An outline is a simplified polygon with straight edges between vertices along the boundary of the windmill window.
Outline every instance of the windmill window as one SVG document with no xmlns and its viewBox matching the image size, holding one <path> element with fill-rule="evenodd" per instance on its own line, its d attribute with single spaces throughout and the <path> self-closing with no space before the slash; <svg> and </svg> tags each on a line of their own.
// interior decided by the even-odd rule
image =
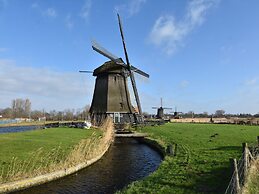
<svg viewBox="0 0 259 194">
<path fill-rule="evenodd" d="M 122 102 L 120 103 L 121 109 L 123 109 L 123 103 Z"/>
<path fill-rule="evenodd" d="M 114 80 L 116 83 L 116 76 L 114 76 Z"/>
</svg>

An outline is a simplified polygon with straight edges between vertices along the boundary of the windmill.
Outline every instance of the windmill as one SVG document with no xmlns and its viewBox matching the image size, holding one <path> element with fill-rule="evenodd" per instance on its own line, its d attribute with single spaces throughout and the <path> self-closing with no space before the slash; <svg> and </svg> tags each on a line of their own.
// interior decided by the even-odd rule
<svg viewBox="0 0 259 194">
<path fill-rule="evenodd" d="M 176 119 L 177 119 L 181 118 L 180 114 L 184 113 L 183 112 L 179 112 L 177 111 L 177 107 L 175 107 L 175 111 L 170 113 L 173 113 L 173 117 Z"/>
<path fill-rule="evenodd" d="M 165 109 L 170 110 L 172 110 L 172 108 L 169 108 L 163 107 L 162 98 L 160 100 L 161 106 L 159 107 L 152 107 L 152 109 L 157 109 L 157 113 L 156 118 L 160 119 L 164 119 L 164 111 Z"/>
<path fill-rule="evenodd" d="M 117 14 L 119 25 L 120 33 L 122 41 L 124 53 L 125 55 L 126 63 L 120 58 L 112 54 L 96 42 L 92 40 L 92 49 L 111 60 L 106 62 L 102 65 L 93 71 L 93 76 L 96 76 L 96 79 L 94 93 L 90 111 L 92 118 L 95 122 L 100 123 L 107 115 L 111 115 L 114 119 L 115 123 L 127 122 L 129 123 L 134 122 L 136 123 L 143 122 L 142 110 L 140 101 L 135 80 L 134 73 L 137 73 L 145 77 L 149 78 L 148 74 L 131 65 L 129 59 L 126 47 L 122 25 L 119 14 Z M 130 94 L 128 90 L 128 76 L 130 79 L 135 98 L 137 106 L 137 111 L 132 105 L 130 99 Z M 91 71 L 79 71 L 83 73 L 87 73 Z"/>
</svg>

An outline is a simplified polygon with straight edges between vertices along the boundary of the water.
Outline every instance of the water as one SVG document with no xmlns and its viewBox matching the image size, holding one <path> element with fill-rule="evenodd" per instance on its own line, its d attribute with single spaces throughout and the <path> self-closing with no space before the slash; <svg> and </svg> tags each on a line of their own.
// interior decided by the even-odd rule
<svg viewBox="0 0 259 194">
<path fill-rule="evenodd" d="M 99 161 L 75 174 L 62 178 L 58 180 L 28 189 L 23 191 L 17 192 L 23 194 L 44 194 L 49 193 L 68 194 L 72 193 L 76 194 L 87 193 L 103 193 L 107 194 L 116 192 L 116 191 L 121 189 L 133 181 L 141 179 L 149 175 L 149 174 L 157 169 L 162 159 L 161 155 L 151 148 L 144 144 L 138 143 L 136 140 L 127 138 L 116 138 L 114 143 L 109 150 Z"/>
<path fill-rule="evenodd" d="M 8 133 L 19 132 L 31 130 L 34 130 L 41 127 L 39 126 L 13 126 L 11 127 L 0 127 L 0 134 L 3 133 Z"/>
</svg>

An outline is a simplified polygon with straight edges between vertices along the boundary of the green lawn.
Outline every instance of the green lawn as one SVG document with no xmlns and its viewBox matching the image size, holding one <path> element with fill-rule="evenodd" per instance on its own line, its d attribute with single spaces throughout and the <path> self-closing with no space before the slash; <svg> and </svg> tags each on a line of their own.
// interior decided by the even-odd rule
<svg viewBox="0 0 259 194">
<path fill-rule="evenodd" d="M 242 148 L 242 142 L 252 143 L 256 144 L 256 138 L 259 134 L 259 126 L 253 126 L 227 125 L 217 124 L 201 124 L 173 123 L 155 127 L 146 127 L 139 131 L 147 133 L 153 138 L 162 140 L 166 144 L 178 143 L 178 151 L 176 157 L 169 157 L 167 156 L 160 166 L 158 170 L 148 177 L 141 181 L 134 182 L 127 189 L 122 191 L 124 193 L 203 193 L 224 193 L 231 176 L 229 158 L 238 158 L 241 156 Z"/>
<path fill-rule="evenodd" d="M 27 172 L 41 167 L 45 167 L 52 163 L 57 163 L 65 159 L 70 152 L 76 144 L 78 144 L 81 139 L 88 138 L 92 135 L 95 130 L 91 129 L 87 129 L 69 128 L 61 127 L 59 128 L 51 128 L 47 129 L 5 134 L 0 134 L 0 177 L 8 177 L 8 173 L 10 174 L 15 171 L 14 166 L 17 168 L 24 168 L 20 169 Z"/>
</svg>

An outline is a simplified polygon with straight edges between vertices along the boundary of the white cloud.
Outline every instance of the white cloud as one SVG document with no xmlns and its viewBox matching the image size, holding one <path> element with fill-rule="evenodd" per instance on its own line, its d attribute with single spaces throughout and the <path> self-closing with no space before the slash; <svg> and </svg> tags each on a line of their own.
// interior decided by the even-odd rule
<svg viewBox="0 0 259 194">
<path fill-rule="evenodd" d="M 118 12 L 124 12 L 130 17 L 137 14 L 141 9 L 146 2 L 146 0 L 130 0 L 127 4 L 123 4 L 115 6 L 115 11 Z"/>
<path fill-rule="evenodd" d="M 68 14 L 65 19 L 65 24 L 68 29 L 72 29 L 74 26 L 74 22 L 73 22 L 71 14 Z"/>
<path fill-rule="evenodd" d="M 57 13 L 55 9 L 53 8 L 49 8 L 43 12 L 43 15 L 53 18 L 55 18 L 57 15 Z"/>
<path fill-rule="evenodd" d="M 90 13 L 92 5 L 92 1 L 90 0 L 85 0 L 85 2 L 80 13 L 80 15 L 86 22 L 88 20 Z"/>
<path fill-rule="evenodd" d="M 47 68 L 39 68 L 23 66 L 16 66 L 15 61 L 9 60 L 0 60 L 0 107 L 5 107 L 9 105 L 12 99 L 19 97 L 27 97 L 31 99 L 34 105 L 38 105 L 35 108 L 62 109 L 69 107 L 75 108 L 83 106 L 87 103 L 86 99 L 92 97 L 92 91 L 94 83 L 85 75 L 81 75 L 77 72 L 58 72 L 51 70 Z"/>
<path fill-rule="evenodd" d="M 162 15 L 156 20 L 154 25 L 149 35 L 149 41 L 158 47 L 163 46 L 163 50 L 169 55 L 173 54 L 177 49 L 183 45 L 183 41 L 186 36 L 195 28 L 199 26 L 204 22 L 206 14 L 211 7 L 216 5 L 220 0 L 193 0 L 188 3 L 185 15 L 183 19 L 177 22 L 173 15 Z"/>
</svg>

